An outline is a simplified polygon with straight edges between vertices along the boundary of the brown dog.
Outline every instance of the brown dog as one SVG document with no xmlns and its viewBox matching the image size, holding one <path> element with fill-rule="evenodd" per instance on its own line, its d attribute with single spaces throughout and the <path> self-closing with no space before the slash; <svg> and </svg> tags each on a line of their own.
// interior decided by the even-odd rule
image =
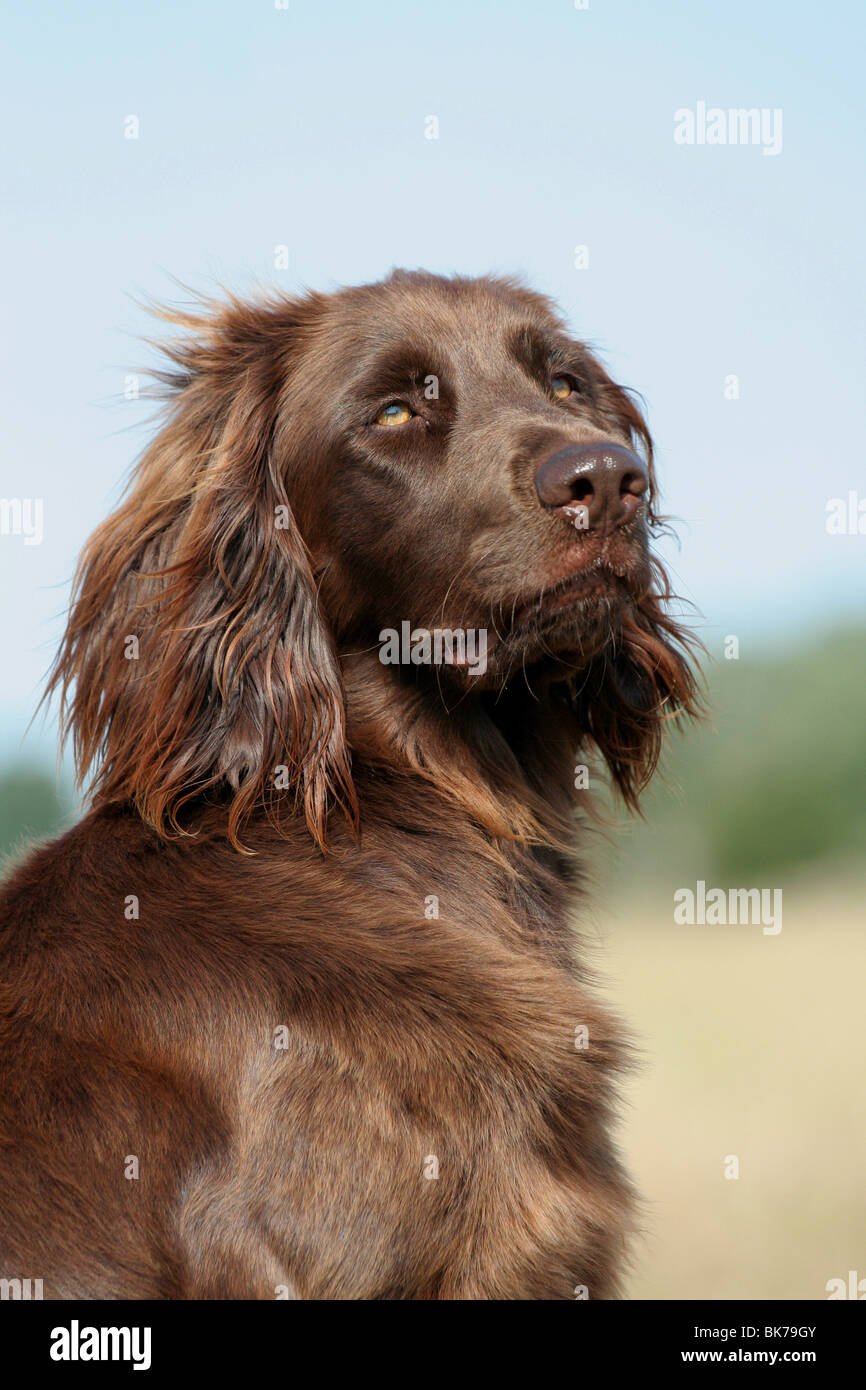
<svg viewBox="0 0 866 1390">
<path fill-rule="evenodd" d="M 43 1278 L 46 1297 L 175 1298 L 529 1299 L 615 1296 L 624 1265 L 631 1196 L 608 1132 L 621 1049 L 615 1024 L 588 993 L 568 925 L 577 889 L 575 765 L 596 747 L 630 805 L 654 769 L 666 716 L 693 706 L 694 682 L 682 635 L 664 610 L 667 582 L 648 551 L 653 489 L 650 439 L 639 411 L 542 298 L 511 282 L 399 272 L 380 285 L 173 316 L 186 332 L 169 345 L 170 415 L 137 469 L 128 498 L 87 544 L 52 685 L 61 688 L 80 770 L 94 772 L 91 812 L 61 839 L 37 849 L 8 877 L 1 900 L 0 1278 Z"/>
</svg>

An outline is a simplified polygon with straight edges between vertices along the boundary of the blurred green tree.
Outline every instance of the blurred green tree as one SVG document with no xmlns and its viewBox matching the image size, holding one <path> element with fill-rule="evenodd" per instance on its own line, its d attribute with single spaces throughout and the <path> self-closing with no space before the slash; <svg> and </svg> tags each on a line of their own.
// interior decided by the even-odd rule
<svg viewBox="0 0 866 1390">
<path fill-rule="evenodd" d="M 699 877 L 725 884 L 746 886 L 769 873 L 803 867 L 821 860 L 860 861 L 866 870 L 866 633 L 862 630 L 837 632 L 790 652 L 711 663 L 707 671 L 709 713 L 705 723 L 673 732 L 663 760 L 662 774 L 644 799 L 645 820 L 623 828 L 630 875 L 687 884 Z"/>
</svg>

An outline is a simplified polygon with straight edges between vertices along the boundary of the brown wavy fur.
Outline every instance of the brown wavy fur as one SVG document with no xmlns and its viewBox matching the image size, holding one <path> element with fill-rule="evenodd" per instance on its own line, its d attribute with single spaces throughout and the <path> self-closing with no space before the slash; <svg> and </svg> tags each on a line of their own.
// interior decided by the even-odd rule
<svg viewBox="0 0 866 1390">
<path fill-rule="evenodd" d="M 542 298 L 511 281 L 397 273 L 384 283 L 333 294 L 224 303 L 165 316 L 182 331 L 168 346 L 168 415 L 121 504 L 86 545 L 50 690 L 59 690 L 80 773 L 92 772 L 91 810 L 74 829 L 24 860 L 2 888 L 0 1031 L 7 1066 L 0 1101 L 0 1277 L 43 1277 L 48 1297 L 557 1298 L 615 1296 L 625 1265 L 632 1197 L 610 1136 L 622 1030 L 592 998 L 569 920 L 582 883 L 573 763 L 595 746 L 632 807 L 656 766 L 665 725 L 696 702 L 687 640 L 668 610 L 667 579 L 648 551 L 653 512 L 619 531 L 555 622 L 545 615 L 592 546 L 540 507 L 532 482 L 539 460 L 564 443 L 613 438 L 643 452 L 652 479 L 652 445 L 640 410 Z M 488 627 L 491 641 L 486 673 L 382 665 L 379 632 L 406 619 L 421 626 Z M 389 396 L 413 402 L 413 420 L 396 432 L 372 423 Z M 568 367 L 577 382 L 566 406 L 550 400 L 545 374 Z M 140 1181 L 123 1179 L 128 1154 L 141 1161 Z M 576 1026 L 589 1027 L 589 1048 L 574 1047 Z M 421 388 L 432 372 L 441 390 L 429 401 Z"/>
</svg>

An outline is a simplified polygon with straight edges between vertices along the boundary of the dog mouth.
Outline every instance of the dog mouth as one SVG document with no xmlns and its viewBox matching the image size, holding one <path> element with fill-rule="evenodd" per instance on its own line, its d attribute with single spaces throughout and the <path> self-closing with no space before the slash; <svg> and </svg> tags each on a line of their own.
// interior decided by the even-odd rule
<svg viewBox="0 0 866 1390">
<path fill-rule="evenodd" d="M 531 598 L 516 605 L 508 626 L 509 636 L 518 637 L 534 631 L 540 633 L 576 618 L 588 616 L 595 602 L 609 613 L 612 603 L 638 599 L 645 590 L 648 578 L 647 558 L 645 552 L 631 544 L 609 544 L 610 537 L 597 541 L 588 540 L 583 543 L 578 569 L 571 563 L 568 573 L 541 587 Z"/>
<path fill-rule="evenodd" d="M 483 685 L 497 682 L 512 669 L 555 656 L 557 663 L 585 662 L 615 635 L 627 611 L 638 603 L 652 583 L 648 550 L 643 540 L 623 527 L 611 535 L 591 535 L 546 562 L 527 597 L 528 584 L 511 600 L 504 598 L 491 602 L 485 619 L 478 611 L 473 628 L 448 627 L 440 620 L 443 637 L 456 637 L 456 642 L 444 642 L 441 656 L 432 658 L 436 665 L 448 669 L 457 679 L 471 678 Z M 483 637 L 483 660 L 479 661 L 471 642 Z M 407 638 L 428 631 L 424 628 L 413 634 L 407 621 Z M 435 626 L 431 634 L 434 640 L 441 630 Z M 418 656 L 418 664 L 427 664 Z"/>
</svg>

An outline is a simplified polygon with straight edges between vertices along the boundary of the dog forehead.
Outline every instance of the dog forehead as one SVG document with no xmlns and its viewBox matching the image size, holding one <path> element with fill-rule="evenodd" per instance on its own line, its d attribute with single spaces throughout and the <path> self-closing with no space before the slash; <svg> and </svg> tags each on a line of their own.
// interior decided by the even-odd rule
<svg viewBox="0 0 866 1390">
<path fill-rule="evenodd" d="M 546 299 L 513 282 L 487 277 L 447 277 L 400 271 L 387 280 L 332 295 L 326 309 L 327 330 L 338 334 L 356 353 L 358 364 L 403 351 L 415 355 L 430 354 L 469 366 L 489 363 L 492 356 L 510 356 L 515 336 L 529 328 L 548 336 L 562 331 L 562 323 Z"/>
</svg>

